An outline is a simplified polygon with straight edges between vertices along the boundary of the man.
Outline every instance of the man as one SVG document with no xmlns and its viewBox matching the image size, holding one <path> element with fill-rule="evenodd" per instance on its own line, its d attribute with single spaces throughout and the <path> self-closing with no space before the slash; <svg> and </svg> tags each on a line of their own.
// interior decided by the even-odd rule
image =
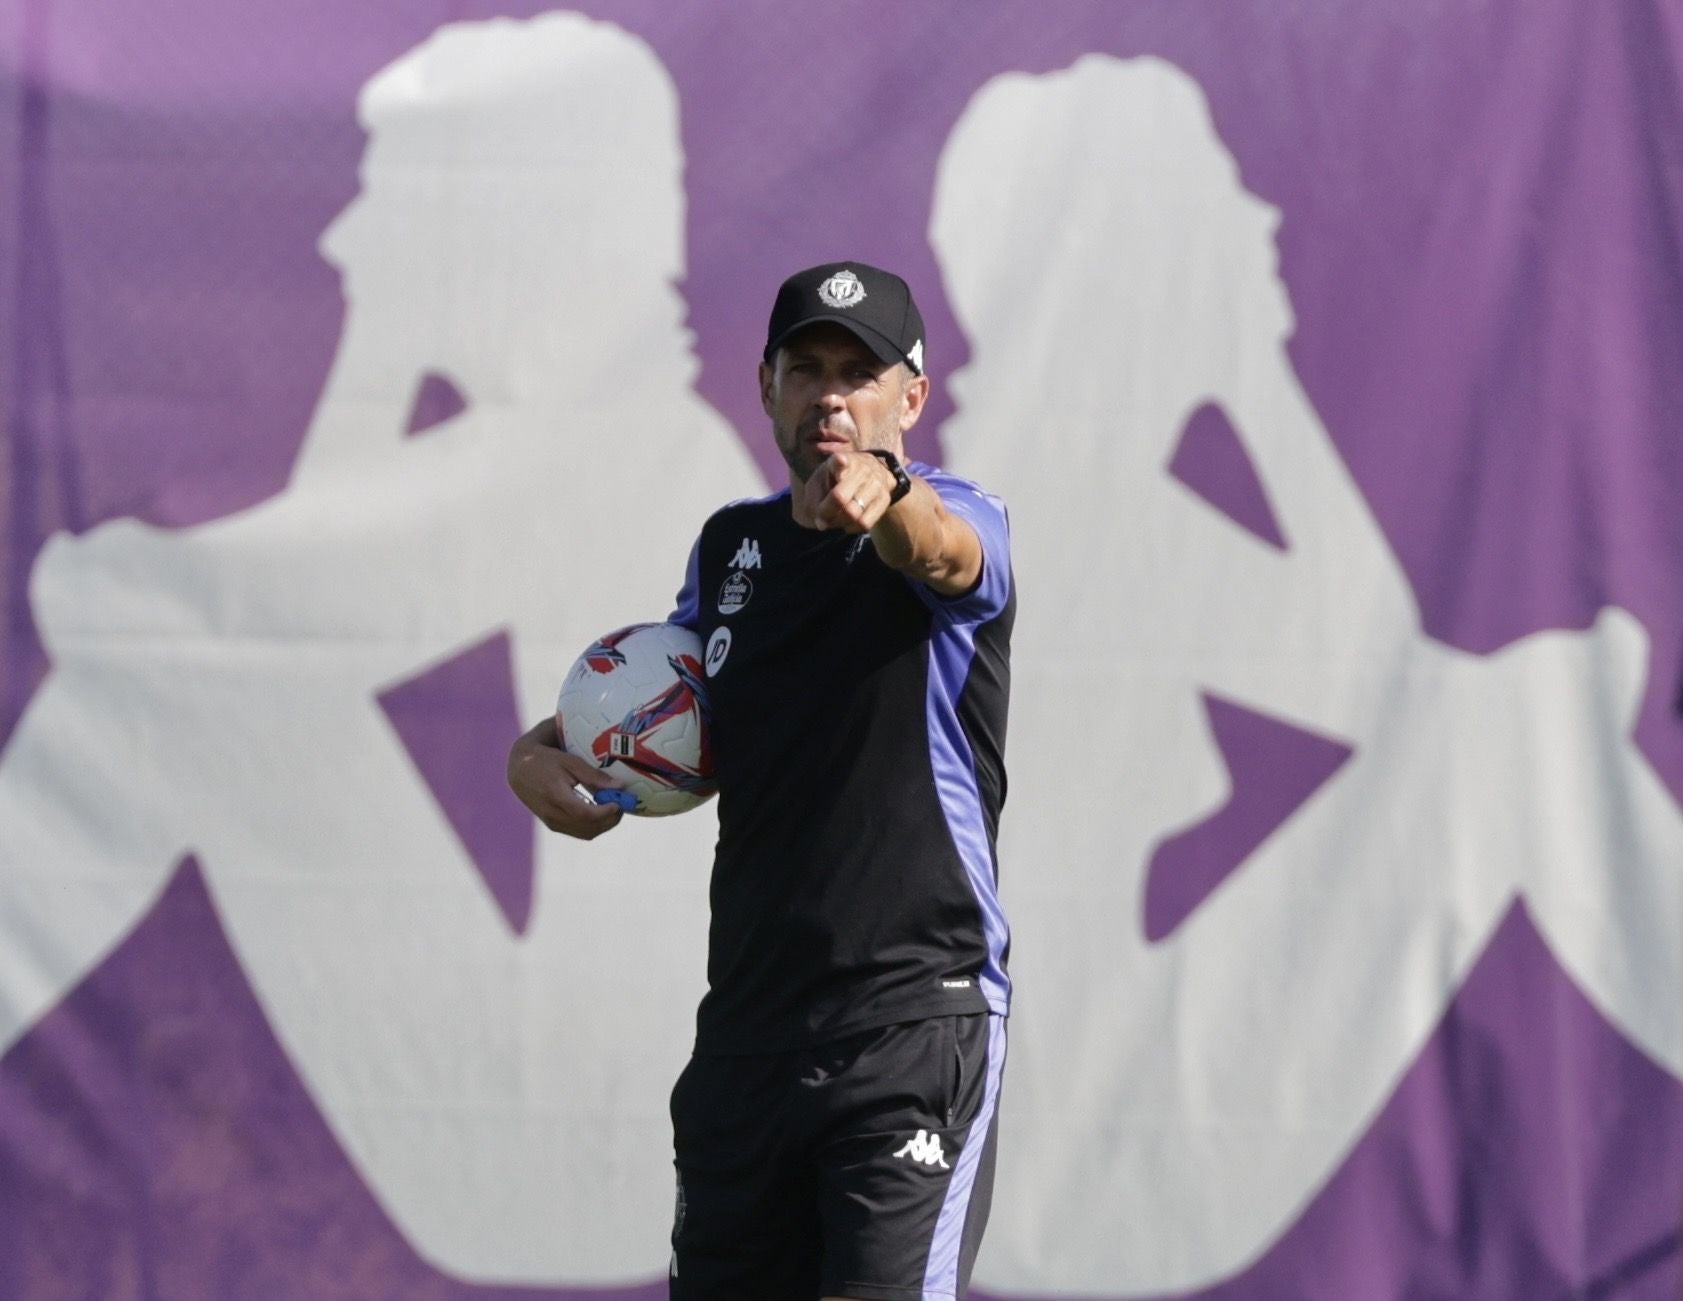
<svg viewBox="0 0 1683 1301">
<path fill-rule="evenodd" d="M 674 1298 L 852 1298 L 961 1297 L 988 1212 L 1007 998 L 1007 930 L 997 902 L 994 842 L 1005 791 L 1003 752 L 1014 597 L 1004 505 L 972 484 L 924 465 L 903 466 L 903 440 L 927 402 L 921 317 L 903 279 L 859 262 L 822 265 L 790 276 L 776 297 L 759 374 L 763 405 L 789 472 L 788 490 L 716 511 L 697 540 L 673 617 L 705 640 L 719 796 L 708 971 L 693 1057 L 672 1094 L 679 1190 L 670 1286 Z M 620 810 L 580 794 L 612 785 L 592 765 L 560 750 L 549 720 L 519 738 L 510 756 L 510 785 L 549 828 L 587 840 L 618 825 Z"/>
</svg>

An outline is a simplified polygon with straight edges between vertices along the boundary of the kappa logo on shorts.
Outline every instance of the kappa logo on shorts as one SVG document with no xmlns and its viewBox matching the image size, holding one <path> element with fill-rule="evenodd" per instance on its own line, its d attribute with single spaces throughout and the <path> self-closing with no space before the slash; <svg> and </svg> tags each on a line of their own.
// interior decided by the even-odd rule
<svg viewBox="0 0 1683 1301">
<path fill-rule="evenodd" d="M 910 1157 L 914 1162 L 921 1163 L 928 1167 L 938 1166 L 944 1169 L 951 1169 L 943 1153 L 940 1136 L 919 1128 L 914 1137 L 893 1155 L 898 1158 Z"/>
</svg>

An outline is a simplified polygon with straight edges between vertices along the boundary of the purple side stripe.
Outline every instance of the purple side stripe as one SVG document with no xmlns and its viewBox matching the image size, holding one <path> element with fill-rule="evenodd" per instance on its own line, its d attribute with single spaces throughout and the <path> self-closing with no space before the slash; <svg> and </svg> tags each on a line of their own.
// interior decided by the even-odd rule
<svg viewBox="0 0 1683 1301">
<path fill-rule="evenodd" d="M 931 641 L 926 713 L 932 771 L 938 800 L 982 915 L 987 956 L 979 981 L 991 1010 L 1003 1016 L 1008 1010 L 1010 986 L 1003 964 L 1009 934 L 995 885 L 993 851 L 983 818 L 973 753 L 958 718 L 957 705 L 975 655 L 975 624 L 939 626 Z"/>
<path fill-rule="evenodd" d="M 990 1015 L 986 1075 L 983 1098 L 978 1113 L 968 1130 L 941 1209 L 931 1243 L 923 1285 L 922 1301 L 953 1301 L 957 1293 L 960 1255 L 976 1174 L 997 1106 L 1006 1052 L 1006 1027 L 1003 1015 Z"/>
</svg>

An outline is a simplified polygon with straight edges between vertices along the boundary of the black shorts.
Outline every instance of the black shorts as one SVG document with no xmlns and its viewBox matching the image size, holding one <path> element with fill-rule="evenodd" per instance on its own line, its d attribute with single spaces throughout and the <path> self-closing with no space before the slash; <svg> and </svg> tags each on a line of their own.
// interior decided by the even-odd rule
<svg viewBox="0 0 1683 1301">
<path fill-rule="evenodd" d="M 991 1203 L 998 1099 L 1005 1052 L 1004 1017 L 981 1014 L 943 1017 L 877 1028 L 817 1047 L 763 1056 L 693 1056 L 672 1092 L 678 1186 L 670 1286 L 673 1301 L 811 1301 L 830 1294 L 876 1301 L 942 1301 L 963 1296 Z"/>
</svg>

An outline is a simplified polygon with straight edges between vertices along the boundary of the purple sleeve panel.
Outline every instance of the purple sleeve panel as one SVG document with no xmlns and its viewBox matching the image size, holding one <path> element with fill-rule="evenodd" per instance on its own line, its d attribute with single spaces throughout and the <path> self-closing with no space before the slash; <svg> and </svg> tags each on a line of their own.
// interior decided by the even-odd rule
<svg viewBox="0 0 1683 1301">
<path fill-rule="evenodd" d="M 910 463 L 906 469 L 924 480 L 937 494 L 945 508 L 971 526 L 982 544 L 983 569 L 974 589 L 957 597 L 946 597 L 921 583 L 912 583 L 919 595 L 939 616 L 953 622 L 981 623 L 999 614 L 1008 602 L 1011 586 L 1008 515 L 1003 501 L 970 481 L 922 463 Z"/>
<path fill-rule="evenodd" d="M 700 539 L 699 535 L 688 557 L 684 582 L 675 599 L 675 606 L 667 622 L 695 630 L 699 619 L 699 557 Z"/>
</svg>

